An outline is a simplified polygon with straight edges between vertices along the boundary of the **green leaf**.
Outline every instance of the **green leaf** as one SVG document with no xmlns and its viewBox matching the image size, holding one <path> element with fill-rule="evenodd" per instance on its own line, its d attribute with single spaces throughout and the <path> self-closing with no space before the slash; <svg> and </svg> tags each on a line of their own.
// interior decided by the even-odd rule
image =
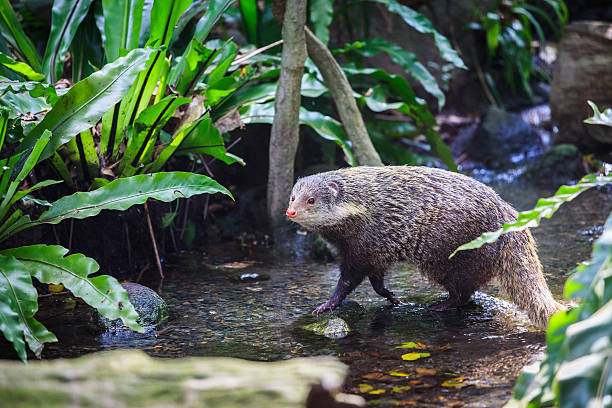
<svg viewBox="0 0 612 408">
<path fill-rule="evenodd" d="M 63 69 L 64 61 L 64 57 L 81 22 L 86 16 L 93 0 L 54 0 L 52 11 L 52 16 L 51 29 L 47 43 L 43 60 L 43 70 L 49 82 L 54 83 L 59 80 Z"/>
<path fill-rule="evenodd" d="M 163 1 L 155 1 L 151 10 L 151 29 L 150 38 L 148 44 L 169 47 L 174 29 L 179 18 L 187 9 L 193 0 L 165 0 Z"/>
<path fill-rule="evenodd" d="M 384 4 L 390 12 L 397 14 L 410 26 L 421 33 L 432 34 L 436 45 L 443 59 L 451 63 L 458 68 L 468 69 L 457 53 L 452 47 L 448 39 L 441 34 L 435 29 L 430 21 L 421 14 L 414 10 L 406 6 L 400 4 L 395 0 L 371 0 L 373 1 Z"/>
<path fill-rule="evenodd" d="M 441 109 L 445 102 L 445 96 L 439 87 L 437 82 L 433 75 L 427 70 L 425 66 L 418 61 L 414 53 L 404 50 L 398 45 L 390 42 L 381 38 L 375 38 L 347 45 L 342 51 L 352 51 L 362 56 L 369 58 L 373 58 L 381 52 L 388 54 L 394 62 L 402 66 L 403 69 L 411 74 L 413 78 L 421 84 L 426 91 L 438 99 L 438 108 Z"/>
<path fill-rule="evenodd" d="M 142 332 L 145 330 L 136 322 L 139 317 L 129 299 L 127 293 L 116 279 L 107 275 L 103 275 L 90 278 L 89 275 L 94 274 L 100 269 L 96 261 L 81 254 L 74 254 L 66 256 L 69 250 L 61 246 L 31 245 L 0 251 L 1 255 L 14 257 L 21 262 L 29 273 L 41 282 L 49 284 L 62 284 L 76 296 L 80 297 L 88 304 L 96 309 L 102 315 L 112 320 L 121 318 L 125 325 L 138 332 Z"/>
<path fill-rule="evenodd" d="M 44 97 L 49 104 L 53 105 L 58 99 L 57 91 L 53 85 L 35 81 L 26 81 L 28 82 L 18 81 L 0 80 L 0 96 L 7 92 L 18 93 L 26 92 L 34 98 Z M 34 111 L 28 111 L 31 113 L 35 113 L 42 110 L 42 105 Z M 19 112 L 23 114 L 27 112 Z"/>
<path fill-rule="evenodd" d="M 202 43 L 204 43 L 213 26 L 221 17 L 226 10 L 233 4 L 235 0 L 208 0 L 208 9 L 202 18 L 201 18 L 196 26 L 195 32 L 193 38 L 198 39 Z"/>
<path fill-rule="evenodd" d="M 141 204 L 150 198 L 166 202 L 172 201 L 177 198 L 188 198 L 194 195 L 222 193 L 232 197 L 230 192 L 214 180 L 207 176 L 185 172 L 161 172 L 153 174 L 144 174 L 115 180 L 96 190 L 88 192 L 79 192 L 63 197 L 52 203 L 53 207 L 42 214 L 39 219 L 32 223 L 39 224 L 56 224 L 67 218 L 84 218 L 97 215 L 101 210 L 125 210 L 135 204 Z"/>
<path fill-rule="evenodd" d="M 46 78 L 41 74 L 32 69 L 28 64 L 14 60 L 14 59 L 0 52 L 0 64 L 4 66 L 23 77 L 29 81 L 42 81 Z"/>
<path fill-rule="evenodd" d="M 257 45 L 259 44 L 257 36 L 258 29 L 257 25 L 258 21 L 258 12 L 257 7 L 256 0 L 239 0 L 240 9 L 242 16 L 243 21 L 246 27 L 247 36 L 250 43 Z"/>
<path fill-rule="evenodd" d="M 37 293 L 30 276 L 25 265 L 12 256 L 0 254 L 0 329 L 7 340 L 11 341 L 20 358 L 24 361 L 27 359 L 24 337 L 30 349 L 39 357 L 46 342 L 54 342 L 58 339 L 33 317 L 38 310 Z"/>
<path fill-rule="evenodd" d="M 516 221 L 511 223 L 505 223 L 499 230 L 491 232 L 486 232 L 479 237 L 457 248 L 449 257 L 450 260 L 456 253 L 460 251 L 479 248 L 485 244 L 495 242 L 502 235 L 511 232 L 520 231 L 525 229 L 539 226 L 540 222 L 542 218 L 550 218 L 558 209 L 563 203 L 571 201 L 584 191 L 593 187 L 612 183 L 612 176 L 599 176 L 595 174 L 590 174 L 583 177 L 577 184 L 572 186 L 564 185 L 559 188 L 553 197 L 541 198 L 533 209 L 520 212 Z"/>
<path fill-rule="evenodd" d="M 120 57 L 120 50 L 132 50 L 138 47 L 138 42 L 142 20 L 144 0 L 102 0 L 104 20 L 104 49 L 107 62 L 111 62 Z"/>
<path fill-rule="evenodd" d="M 39 160 L 43 160 L 53 155 L 57 148 L 71 139 L 77 134 L 94 126 L 104 113 L 108 109 L 124 97 L 138 74 L 145 66 L 145 62 L 154 49 L 136 49 L 126 56 L 106 65 L 99 71 L 74 85 L 65 95 L 61 96 L 42 121 L 25 137 L 20 150 L 24 150 L 34 145 L 43 132 L 48 129 L 52 131 L 53 135 L 52 139 L 43 152 Z"/>
<path fill-rule="evenodd" d="M 352 166 L 356 166 L 357 162 L 353 154 L 344 129 L 341 123 L 321 113 L 307 110 L 301 107 L 300 110 L 300 123 L 308 126 L 316 132 L 320 136 L 335 143 L 342 148 L 346 156 L 347 162 Z M 241 109 L 241 119 L 245 124 L 252 123 L 273 123 L 274 117 L 274 101 L 265 103 L 248 105 Z"/>
<path fill-rule="evenodd" d="M 597 106 L 591 101 L 587 101 L 587 102 L 594 112 L 593 116 L 584 120 L 585 123 L 603 125 L 612 127 L 612 108 L 608 108 L 603 111 L 605 112 L 600 112 Z"/>
<path fill-rule="evenodd" d="M 0 33 L 18 55 L 19 59 L 25 62 L 37 72 L 42 72 L 42 66 L 40 57 L 33 44 L 24 32 L 20 24 L 17 16 L 13 10 L 9 0 L 0 0 Z"/>
<path fill-rule="evenodd" d="M 320 41 L 327 45 L 329 41 L 329 26 L 333 19 L 333 12 L 334 0 L 312 0 L 309 9 L 310 20 L 313 26 L 313 31 L 314 33 Z"/>
<path fill-rule="evenodd" d="M 194 130 L 186 137 L 184 141 L 175 152 L 176 155 L 186 155 L 192 153 L 196 153 L 207 154 L 216 158 L 229 165 L 238 162 L 244 166 L 244 161 L 236 156 L 229 155 L 225 147 L 223 138 L 218 130 L 208 115 L 205 119 L 200 121 Z"/>
</svg>

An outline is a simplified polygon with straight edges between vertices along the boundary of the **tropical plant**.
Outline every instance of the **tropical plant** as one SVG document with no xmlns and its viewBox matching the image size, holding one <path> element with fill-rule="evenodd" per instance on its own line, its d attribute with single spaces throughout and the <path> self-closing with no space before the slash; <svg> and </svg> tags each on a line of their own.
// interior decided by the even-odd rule
<svg viewBox="0 0 612 408">
<path fill-rule="evenodd" d="M 576 267 L 565 285 L 565 296 L 580 303 L 577 307 L 565 312 L 559 312 L 551 317 L 547 332 L 547 350 L 545 359 L 524 368 L 516 384 L 513 397 L 506 406 L 511 407 L 588 406 L 610 406 L 609 396 L 612 391 L 612 334 L 610 330 L 612 326 L 612 213 L 604 225 L 603 233 L 594 244 L 591 260 Z M 456 251 L 471 249 L 493 242 L 502 234 L 540 225 L 541 218 L 552 216 L 562 203 L 569 201 L 585 190 L 597 186 L 612 183 L 612 176 L 600 176 L 590 173 L 574 186 L 562 186 L 552 198 L 540 199 L 533 210 L 521 212 L 516 222 L 504 224 L 498 231 L 486 233 L 471 242 L 461 246 Z M 584 122 L 612 127 L 612 108 L 602 112 L 589 100 L 595 115 Z"/>
<path fill-rule="evenodd" d="M 524 93 L 532 100 L 534 96 L 530 83 L 533 74 L 537 74 L 541 80 L 550 81 L 549 75 L 532 62 L 537 48 L 544 49 L 546 45 L 545 32 L 541 22 L 544 22 L 557 38 L 562 38 L 564 30 L 564 26 L 568 20 L 568 13 L 567 8 L 563 0 L 497 0 L 494 6 L 489 11 L 482 13 L 475 11 L 474 22 L 470 23 L 470 28 L 478 32 L 482 32 L 486 41 L 487 56 L 484 66 L 480 68 L 479 61 L 475 60 L 478 70 L 484 71 L 481 78 L 482 84 L 490 98 L 495 98 L 490 102 L 501 104 L 501 99 L 496 84 L 502 82 L 508 85 L 513 94 Z M 496 73 L 502 74 L 500 79 Z"/>
<path fill-rule="evenodd" d="M 368 131 L 378 152 L 387 163 L 406 164 L 422 163 L 429 160 L 413 153 L 407 148 L 416 146 L 429 151 L 440 158 L 447 167 L 456 169 L 448 148 L 440 139 L 435 118 L 424 101 L 416 96 L 410 83 L 403 77 L 365 66 L 363 59 L 386 53 L 438 100 L 439 109 L 445 104 L 445 97 L 433 75 L 412 53 L 391 42 L 378 38 L 355 41 L 331 52 L 346 59 L 342 69 L 350 81 L 365 119 Z M 341 123 L 332 117 L 334 111 L 331 104 L 321 98 L 329 92 L 317 67 L 308 59 L 302 81 L 302 107 L 300 115 L 300 122 L 307 125 L 321 137 L 323 151 L 330 161 L 334 162 L 334 153 L 328 149 L 328 141 L 333 142 L 343 150 L 345 160 L 353 166 L 357 163 Z M 218 109 L 227 112 L 230 105 L 241 99 L 250 101 L 239 108 L 243 123 L 272 123 L 274 109 L 274 94 L 280 60 L 277 56 L 264 53 L 252 58 L 257 74 L 252 80 L 252 86 L 239 91 Z M 445 37 L 440 34 L 427 19 L 417 12 L 392 0 L 376 0 L 391 12 L 399 15 L 407 25 L 424 34 L 431 34 L 442 57 L 453 67 L 466 68 L 463 62 Z M 349 10 L 348 6 L 342 2 L 335 13 L 332 0 L 317 0 L 310 3 L 309 18 L 313 31 L 322 42 L 327 43 L 329 39 L 329 25 Z M 258 39 L 264 36 L 262 20 L 271 14 L 267 3 L 263 10 L 242 17 L 251 19 L 243 25 L 256 28 Z M 381 119 L 381 114 L 398 112 L 399 120 Z M 350 3 L 356 8 L 363 8 L 366 16 L 369 2 Z M 424 136 L 424 143 L 417 140 Z M 275 36 L 271 41 L 281 38 Z"/>
</svg>

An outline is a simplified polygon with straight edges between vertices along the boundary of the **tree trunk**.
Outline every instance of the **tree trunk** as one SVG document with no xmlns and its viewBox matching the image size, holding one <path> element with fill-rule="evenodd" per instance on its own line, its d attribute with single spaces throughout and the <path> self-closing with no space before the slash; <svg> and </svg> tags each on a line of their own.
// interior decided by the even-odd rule
<svg viewBox="0 0 612 408">
<path fill-rule="evenodd" d="M 284 41 L 282 55 L 281 69 L 275 99 L 275 115 L 270 137 L 267 200 L 268 215 L 275 230 L 285 221 L 284 212 L 293 184 L 295 154 L 297 149 L 299 137 L 299 112 L 301 100 L 300 89 L 306 55 L 306 44 L 304 30 L 306 20 L 307 0 L 287 0 L 283 21 L 282 36 Z"/>
<path fill-rule="evenodd" d="M 339 113 L 341 121 L 352 144 L 354 153 L 359 165 L 382 166 L 383 164 L 371 141 L 353 95 L 353 91 L 348 80 L 341 68 L 328 49 L 306 26 L 304 29 L 306 36 L 308 54 L 322 73 L 325 85 L 329 89 Z"/>
</svg>

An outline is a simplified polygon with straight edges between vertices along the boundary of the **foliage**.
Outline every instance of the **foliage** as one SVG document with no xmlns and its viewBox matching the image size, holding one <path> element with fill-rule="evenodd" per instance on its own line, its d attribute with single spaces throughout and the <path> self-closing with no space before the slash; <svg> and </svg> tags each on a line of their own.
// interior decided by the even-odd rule
<svg viewBox="0 0 612 408">
<path fill-rule="evenodd" d="M 577 184 L 571 186 L 567 185 L 561 186 L 557 191 L 554 196 L 546 198 L 539 199 L 535 207 L 530 210 L 520 212 L 518 216 L 517 221 L 503 224 L 502 228 L 496 231 L 484 233 L 474 240 L 460 246 L 451 254 L 449 258 L 453 257 L 459 251 L 474 249 L 478 248 L 488 243 L 493 243 L 502 235 L 508 233 L 522 230 L 539 226 L 540 222 L 542 218 L 550 218 L 559 208 L 564 203 L 571 201 L 583 192 L 593 187 L 599 186 L 612 183 L 612 176 L 600 176 L 596 174 L 588 174 L 581 179 Z"/>
<path fill-rule="evenodd" d="M 497 0 L 494 7 L 490 10 L 481 14 L 475 12 L 475 21 L 469 25 L 471 29 L 483 33 L 486 40 L 487 52 L 487 57 L 484 69 L 487 81 L 487 85 L 493 88 L 493 93 L 499 99 L 494 80 L 495 73 L 501 71 L 502 78 L 496 80 L 505 82 L 514 94 L 523 92 L 533 100 L 533 93 L 530 83 L 531 76 L 535 71 L 545 80 L 549 80 L 548 75 L 533 64 L 533 57 L 536 51 L 533 44 L 536 39 L 541 49 L 547 45 L 542 21 L 546 23 L 558 39 L 563 35 L 564 27 L 568 20 L 568 13 L 567 8 L 563 0 Z M 551 11 L 555 18 L 550 16 Z"/>
<path fill-rule="evenodd" d="M 513 396 L 506 407 L 589 406 L 610 406 L 609 396 L 612 391 L 612 334 L 610 330 L 612 324 L 612 213 L 604 225 L 603 233 L 594 244 L 591 260 L 576 267 L 565 285 L 565 296 L 580 302 L 578 306 L 568 311 L 560 312 L 551 317 L 547 332 L 547 351 L 544 360 L 525 367 L 518 379 Z M 537 225 L 541 216 L 550 217 L 562 203 L 571 200 L 587 188 L 612 182 L 612 177 L 590 174 L 574 187 L 562 186 L 553 198 L 540 200 L 534 210 L 521 214 L 523 223 L 506 224 L 490 236 L 495 239 L 502 233 Z M 601 114 L 595 104 L 588 102 L 594 110 L 594 116 L 584 122 L 611 125 L 610 115 Z M 467 245 L 484 245 L 485 234 Z"/>
<path fill-rule="evenodd" d="M 565 286 L 565 295 L 576 300 L 581 299 L 579 306 L 567 312 L 560 312 L 551 318 L 547 334 L 547 353 L 544 360 L 524 368 L 517 382 L 512 400 L 506 405 L 510 407 L 575 406 L 609 406 L 608 396 L 612 393 L 612 354 L 610 326 L 612 328 L 612 213 L 605 224 L 604 231 L 598 240 L 594 243 L 591 261 L 577 267 Z"/>
</svg>

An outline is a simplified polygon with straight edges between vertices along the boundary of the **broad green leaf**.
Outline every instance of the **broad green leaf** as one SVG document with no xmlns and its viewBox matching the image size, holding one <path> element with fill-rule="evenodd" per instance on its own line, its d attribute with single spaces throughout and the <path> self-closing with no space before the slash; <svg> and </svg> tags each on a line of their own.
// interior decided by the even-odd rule
<svg viewBox="0 0 612 408">
<path fill-rule="evenodd" d="M 242 16 L 243 21 L 246 27 L 247 36 L 250 43 L 257 45 L 259 44 L 258 39 L 258 13 L 256 0 L 239 0 L 240 9 Z"/>
<path fill-rule="evenodd" d="M 402 5 L 395 0 L 371 0 L 373 1 L 384 4 L 390 12 L 397 14 L 410 26 L 421 33 L 433 35 L 435 43 L 443 59 L 451 63 L 458 68 L 468 69 L 457 53 L 452 47 L 447 38 L 442 35 L 435 29 L 430 21 L 421 14 L 407 6 Z"/>
<path fill-rule="evenodd" d="M 603 111 L 605 112 L 600 112 L 597 106 L 591 101 L 587 101 L 587 102 L 594 112 L 592 117 L 585 119 L 584 122 L 590 124 L 595 124 L 608 126 L 612 127 L 612 108 L 608 108 Z"/>
<path fill-rule="evenodd" d="M 135 49 L 126 56 L 108 64 L 101 70 L 74 85 L 65 95 L 61 96 L 45 117 L 24 139 L 21 150 L 24 150 L 34 145 L 43 132 L 48 129 L 52 131 L 53 135 L 52 139 L 43 152 L 39 160 L 43 160 L 53 155 L 57 148 L 71 139 L 77 134 L 94 126 L 108 108 L 120 100 L 128 91 L 138 73 L 145 67 L 145 62 L 154 49 Z"/>
<path fill-rule="evenodd" d="M 19 356 L 25 362 L 27 358 L 25 348 L 24 337 L 30 349 L 39 357 L 46 342 L 54 342 L 58 339 L 35 319 L 34 314 L 38 311 L 37 294 L 25 265 L 12 256 L 0 254 L 0 328 L 6 339 L 12 342 Z"/>
<path fill-rule="evenodd" d="M 211 50 L 207 48 L 197 39 L 193 39 L 189 44 L 185 52 L 177 64 L 171 70 L 169 81 L 174 84 L 177 91 L 182 95 L 189 95 L 204 72 L 216 54 L 218 50 Z"/>
<path fill-rule="evenodd" d="M 310 111 L 300 107 L 300 123 L 308 126 L 316 132 L 320 136 L 335 143 L 342 148 L 346 156 L 347 162 L 352 166 L 356 166 L 357 162 L 353 154 L 343 126 L 336 120 L 318 112 Z M 259 103 L 248 105 L 240 110 L 242 122 L 246 124 L 251 123 L 272 123 L 274 118 L 274 101 L 263 103 Z"/>
<path fill-rule="evenodd" d="M 37 72 L 42 72 L 42 67 L 41 58 L 31 40 L 27 37 L 20 24 L 17 16 L 13 10 L 9 0 L 0 0 L 0 33 L 18 55 L 21 60 L 25 62 Z"/>
<path fill-rule="evenodd" d="M 107 62 L 111 62 L 119 58 L 121 49 L 128 50 L 132 50 L 138 47 L 138 42 L 142 20 L 144 0 L 102 0 L 104 20 L 104 48 Z"/>
<path fill-rule="evenodd" d="M 327 45 L 329 41 L 329 26 L 333 19 L 333 12 L 334 0 L 312 0 L 309 9 L 310 20 L 312 24 L 314 33 L 320 41 Z"/>
<path fill-rule="evenodd" d="M 154 145 L 156 144 L 158 131 L 163 127 L 179 106 L 190 102 L 190 99 L 169 95 L 158 103 L 143 110 L 137 119 L 134 126 L 127 131 L 127 147 L 119 167 L 119 174 L 123 176 L 129 176 L 135 174 L 139 164 L 150 161 L 152 157 Z M 129 169 L 126 173 L 125 169 Z"/>
<path fill-rule="evenodd" d="M 194 195 L 222 193 L 231 197 L 230 192 L 214 180 L 207 176 L 185 172 L 162 172 L 153 174 L 145 174 L 124 178 L 117 179 L 96 190 L 88 192 L 79 192 L 63 197 L 52 203 L 52 208 L 43 213 L 38 220 L 32 222 L 36 224 L 56 224 L 67 218 L 84 218 L 97 215 L 101 210 L 125 210 L 135 204 L 141 204 L 150 198 L 166 202 L 172 201 L 177 198 L 188 198 Z"/>
<path fill-rule="evenodd" d="M 146 171 L 149 171 L 153 173 L 160 171 L 165 164 L 175 153 L 178 148 L 189 135 L 194 132 L 199 123 L 206 118 L 203 116 L 196 119 L 189 125 L 183 126 L 176 131 L 171 142 L 161 151 L 152 164 Z"/>
<path fill-rule="evenodd" d="M 17 189 L 21 183 L 33 168 L 39 159 L 42 152 L 51 139 L 51 132 L 45 130 L 43 134 L 31 150 L 21 153 L 19 159 L 12 169 L 12 172 L 9 185 L 5 195 L 0 205 L 0 220 L 3 220 L 9 210 L 11 201 Z"/>
<path fill-rule="evenodd" d="M 535 207 L 530 210 L 520 212 L 516 221 L 511 223 L 505 223 L 499 230 L 491 232 L 486 232 L 479 237 L 457 248 L 449 257 L 450 260 L 456 253 L 460 251 L 479 248 L 485 244 L 495 242 L 502 235 L 511 232 L 520 231 L 525 229 L 539 226 L 540 222 L 542 218 L 550 218 L 558 209 L 563 203 L 571 201 L 584 191 L 596 186 L 604 185 L 612 182 L 612 176 L 599 176 L 595 174 L 590 174 L 583 177 L 577 184 L 572 186 L 564 185 L 559 188 L 553 197 L 539 199 Z"/>
<path fill-rule="evenodd" d="M 414 53 L 405 50 L 398 45 L 378 37 L 370 40 L 366 40 L 345 46 L 344 51 L 353 51 L 360 55 L 370 58 L 374 57 L 381 52 L 388 54 L 394 62 L 402 66 L 403 69 L 411 74 L 413 78 L 421 84 L 425 90 L 438 99 L 438 108 L 441 109 L 445 102 L 445 96 L 439 87 L 437 82 L 433 75 L 429 72 L 425 66 L 418 61 Z"/>
<path fill-rule="evenodd" d="M 2 151 L 2 148 L 5 140 L 8 127 L 9 123 L 9 109 L 4 108 L 0 108 L 0 151 Z M 4 195 L 4 191 L 0 190 L 0 196 Z M 1 170 L 0 174 L 4 173 L 5 170 Z"/>
<path fill-rule="evenodd" d="M 29 81 L 42 81 L 46 78 L 41 74 L 32 69 L 28 64 L 21 62 L 15 60 L 9 56 L 5 54 L 0 52 L 0 64 L 6 67 L 12 71 L 18 74 L 24 78 Z"/>
<path fill-rule="evenodd" d="M 151 25 L 150 38 L 148 44 L 159 46 L 164 46 L 169 47 L 174 29 L 179 18 L 187 9 L 192 1 L 193 0 L 166 0 L 164 1 L 155 1 L 151 10 Z"/>
<path fill-rule="evenodd" d="M 129 299 L 127 293 L 115 278 L 107 275 L 102 275 L 90 278 L 89 276 L 98 272 L 99 266 L 96 261 L 81 254 L 74 254 L 66 256 L 69 250 L 61 246 L 31 245 L 0 251 L 3 256 L 10 256 L 14 257 L 25 266 L 25 270 L 41 282 L 49 284 L 62 284 L 76 296 L 80 297 L 88 304 L 96 309 L 102 315 L 112 320 L 121 318 L 125 325 L 138 332 L 144 332 L 143 328 L 136 322 L 139 317 Z"/>
<path fill-rule="evenodd" d="M 213 124 L 211 118 L 207 117 L 200 122 L 179 147 L 176 151 L 175 155 L 184 155 L 192 153 L 196 153 L 207 154 L 216 158 L 229 165 L 238 162 L 244 166 L 245 162 L 233 155 L 229 155 L 225 147 L 223 138 L 218 130 Z"/>
<path fill-rule="evenodd" d="M 71 61 L 72 81 L 75 83 L 81 80 L 102 68 L 105 62 L 104 48 L 100 33 L 96 25 L 96 15 L 102 15 L 101 6 L 99 2 L 94 2 L 91 7 L 85 18 L 80 24 L 69 49 L 71 57 Z"/>
<path fill-rule="evenodd" d="M 0 79 L 0 94 L 4 98 L 6 92 L 17 93 L 27 92 L 31 97 L 35 98 L 44 97 L 49 104 L 52 105 L 59 99 L 58 92 L 59 90 L 60 94 L 67 93 L 68 89 L 56 90 L 54 86 L 46 83 L 34 81 L 29 81 L 25 82 L 21 81 L 12 81 Z M 35 113 L 39 111 L 30 111 L 30 113 Z M 39 107 L 43 109 L 43 106 Z M 19 113 L 25 113 L 24 111 Z"/>
<path fill-rule="evenodd" d="M 204 15 L 197 24 L 195 29 L 194 38 L 199 40 L 203 44 L 214 25 L 221 17 L 226 10 L 233 4 L 235 0 L 209 0 L 208 3 L 209 7 Z"/>
<path fill-rule="evenodd" d="M 60 79 L 64 64 L 64 57 L 81 22 L 86 16 L 93 0 L 54 0 L 52 11 L 52 16 L 51 29 L 44 54 L 43 63 L 43 70 L 49 82 L 54 83 Z"/>
</svg>

